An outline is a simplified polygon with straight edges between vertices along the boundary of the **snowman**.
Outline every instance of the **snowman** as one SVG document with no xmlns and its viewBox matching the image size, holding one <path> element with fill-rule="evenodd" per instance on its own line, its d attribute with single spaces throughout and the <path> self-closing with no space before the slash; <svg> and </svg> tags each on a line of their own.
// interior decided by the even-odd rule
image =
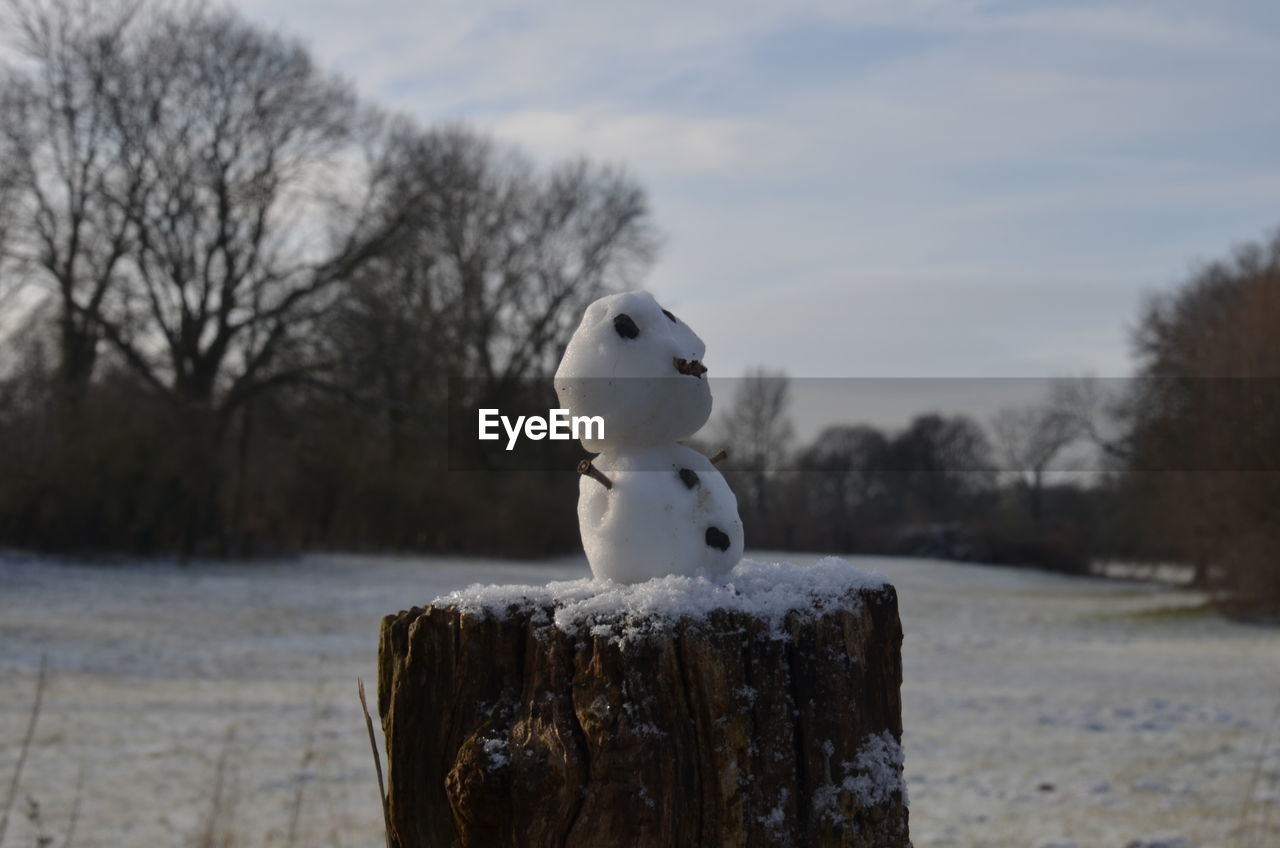
<svg viewBox="0 0 1280 848">
<path fill-rule="evenodd" d="M 583 546 L 595 578 L 633 584 L 669 574 L 712 577 L 725 574 L 742 558 L 743 530 L 734 494 L 711 460 L 676 441 L 694 435 L 710 418 L 711 396 L 702 359 L 706 347 L 696 334 L 646 292 L 630 292 L 603 297 L 588 307 L 565 352 L 553 381 L 561 405 L 573 416 L 601 416 L 605 431 L 596 438 L 583 438 L 584 448 L 600 455 L 581 463 L 578 514 Z"/>
</svg>

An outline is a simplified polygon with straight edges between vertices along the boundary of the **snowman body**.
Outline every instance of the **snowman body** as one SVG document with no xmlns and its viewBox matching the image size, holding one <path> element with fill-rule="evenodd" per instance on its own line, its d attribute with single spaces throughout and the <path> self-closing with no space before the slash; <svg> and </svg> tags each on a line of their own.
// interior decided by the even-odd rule
<svg viewBox="0 0 1280 848">
<path fill-rule="evenodd" d="M 589 305 L 555 374 L 555 388 L 561 404 L 574 416 L 600 416 L 604 422 L 603 437 L 582 439 L 585 449 L 599 454 L 589 466 L 594 476 L 581 477 L 578 506 L 580 533 L 591 570 L 597 579 L 633 584 L 668 575 L 716 577 L 727 574 L 742 557 L 744 536 L 735 496 L 722 475 L 704 455 L 675 442 L 693 435 L 710 419 L 711 395 L 702 360 L 706 347 L 696 334 L 646 292 L 631 292 L 603 297 Z"/>
<path fill-rule="evenodd" d="M 578 514 L 583 544 L 594 576 L 622 583 L 635 583 L 671 574 L 714 577 L 726 574 L 742 557 L 744 536 L 735 496 L 722 475 L 704 455 L 677 443 L 648 448 L 622 450 L 600 454 L 593 465 L 613 483 L 608 488 L 586 475 L 580 478 Z"/>
</svg>

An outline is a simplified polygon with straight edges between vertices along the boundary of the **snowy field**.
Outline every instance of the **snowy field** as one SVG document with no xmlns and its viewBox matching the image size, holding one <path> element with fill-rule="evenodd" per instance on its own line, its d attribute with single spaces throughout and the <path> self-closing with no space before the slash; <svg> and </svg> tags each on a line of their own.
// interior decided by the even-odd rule
<svg viewBox="0 0 1280 848">
<path fill-rule="evenodd" d="M 379 616 L 472 583 L 539 582 L 583 576 L 582 559 L 540 564 L 325 556 L 285 564 L 225 565 L 69 565 L 0 554 L 0 802 L 4 796 L 27 721 L 42 655 L 47 657 L 50 681 L 5 845 L 37 845 L 34 817 L 59 846 L 79 796 L 75 846 L 376 846 L 382 844 L 376 784 L 354 684 L 359 676 L 372 688 Z M 1203 610 L 1197 596 L 1167 588 L 926 561 L 876 560 L 857 563 L 884 572 L 899 589 L 905 632 L 905 745 L 914 843 L 923 846 L 1123 847 L 1132 843 L 1233 848 L 1280 846 L 1280 631 L 1226 622 Z"/>
</svg>

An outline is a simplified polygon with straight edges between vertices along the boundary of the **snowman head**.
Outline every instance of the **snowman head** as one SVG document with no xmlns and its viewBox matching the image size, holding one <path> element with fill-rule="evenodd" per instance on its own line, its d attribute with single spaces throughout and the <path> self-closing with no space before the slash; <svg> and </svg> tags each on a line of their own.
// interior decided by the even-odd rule
<svg viewBox="0 0 1280 848">
<path fill-rule="evenodd" d="M 601 416 L 604 420 L 604 439 L 583 439 L 584 446 L 591 452 L 658 445 L 690 437 L 706 423 L 711 413 L 711 395 L 702 360 L 706 347 L 699 337 L 672 313 L 662 308 L 648 292 L 637 291 L 601 297 L 588 307 L 565 352 L 555 376 L 555 386 L 560 403 L 574 416 Z"/>
</svg>

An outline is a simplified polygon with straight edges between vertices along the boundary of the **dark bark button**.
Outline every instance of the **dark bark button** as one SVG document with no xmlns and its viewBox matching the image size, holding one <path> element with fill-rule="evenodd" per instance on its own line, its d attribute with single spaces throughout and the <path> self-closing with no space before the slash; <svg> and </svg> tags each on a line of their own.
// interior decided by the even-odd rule
<svg viewBox="0 0 1280 848">
<path fill-rule="evenodd" d="M 613 321 L 615 329 L 620 336 L 627 339 L 636 339 L 640 333 L 639 328 L 632 318 L 626 313 L 620 313 Z"/>
<path fill-rule="evenodd" d="M 716 527 L 712 526 L 707 529 L 705 537 L 707 545 L 725 552 L 730 546 L 730 539 L 728 535 Z"/>
</svg>

